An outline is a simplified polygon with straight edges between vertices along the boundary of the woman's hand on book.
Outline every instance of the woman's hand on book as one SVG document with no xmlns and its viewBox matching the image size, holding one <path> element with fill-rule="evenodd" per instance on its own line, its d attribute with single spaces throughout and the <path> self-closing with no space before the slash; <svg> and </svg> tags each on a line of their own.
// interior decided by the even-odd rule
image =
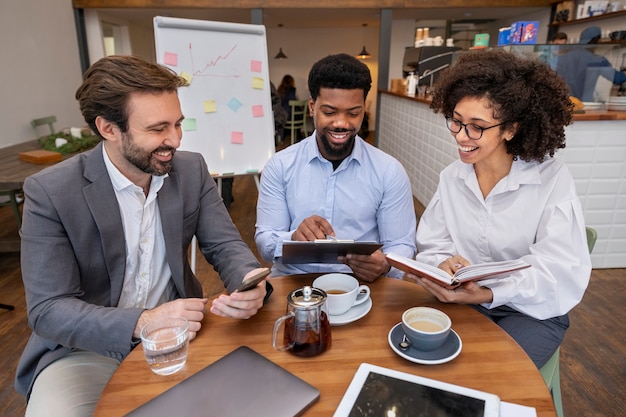
<svg viewBox="0 0 626 417">
<path fill-rule="evenodd" d="M 406 274 L 404 279 L 415 282 L 422 286 L 440 301 L 446 303 L 469 304 L 474 304 L 489 303 L 493 301 L 493 293 L 489 288 L 480 286 L 478 283 L 471 281 L 465 283 L 454 289 L 448 289 L 425 278 L 421 278 L 411 274 Z"/>
<path fill-rule="evenodd" d="M 443 270 L 447 272 L 451 276 L 464 266 L 469 266 L 470 262 L 461 256 L 456 254 L 455 256 L 451 257 L 440 263 L 438 267 Z"/>
</svg>

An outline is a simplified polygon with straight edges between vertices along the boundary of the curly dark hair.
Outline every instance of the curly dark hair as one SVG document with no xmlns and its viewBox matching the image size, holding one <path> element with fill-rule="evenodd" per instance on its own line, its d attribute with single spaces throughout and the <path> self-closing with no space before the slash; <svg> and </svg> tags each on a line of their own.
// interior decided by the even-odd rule
<svg viewBox="0 0 626 417">
<path fill-rule="evenodd" d="M 364 101 L 371 87 L 372 79 L 368 66 L 349 54 L 338 54 L 334 55 L 330 55 L 316 62 L 311 69 L 308 78 L 308 86 L 312 100 L 316 100 L 319 94 L 321 88 L 356 89 L 362 89 L 364 92 Z"/>
<path fill-rule="evenodd" d="M 441 113 L 446 117 L 451 117 L 458 102 L 465 97 L 486 98 L 493 104 L 493 117 L 502 122 L 501 131 L 518 124 L 514 138 L 506 142 L 506 148 L 508 153 L 527 162 L 534 161 L 542 162 L 548 154 L 551 158 L 557 150 L 565 147 L 565 127 L 571 123 L 573 104 L 570 100 L 567 85 L 549 66 L 533 58 L 498 49 L 491 50 L 474 50 L 463 53 L 453 65 L 442 73 L 435 84 L 431 108 L 437 113 Z"/>
<path fill-rule="evenodd" d="M 186 85 L 185 79 L 179 76 L 167 67 L 133 56 L 114 55 L 102 58 L 93 64 L 83 75 L 83 82 L 76 92 L 76 96 L 83 116 L 89 126 L 98 136 L 102 137 L 95 124 L 96 117 L 100 116 L 108 121 L 116 124 L 122 132 L 126 132 L 128 128 L 128 117 L 127 106 L 131 93 L 138 92 L 158 93 L 175 91 L 180 87 Z"/>
</svg>

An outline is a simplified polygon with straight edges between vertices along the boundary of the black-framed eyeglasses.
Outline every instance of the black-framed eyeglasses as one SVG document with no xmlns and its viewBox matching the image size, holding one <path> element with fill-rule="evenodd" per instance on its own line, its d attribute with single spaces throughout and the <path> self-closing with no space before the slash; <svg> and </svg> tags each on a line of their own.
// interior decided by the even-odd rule
<svg viewBox="0 0 626 417">
<path fill-rule="evenodd" d="M 465 132 L 469 139 L 473 140 L 477 140 L 481 139 L 484 131 L 490 129 L 503 125 L 506 122 L 499 123 L 499 124 L 484 128 L 475 124 L 469 123 L 470 124 L 465 124 L 456 119 L 447 116 L 446 121 L 447 128 L 453 133 L 456 134 L 460 132 L 463 127 Z"/>
</svg>

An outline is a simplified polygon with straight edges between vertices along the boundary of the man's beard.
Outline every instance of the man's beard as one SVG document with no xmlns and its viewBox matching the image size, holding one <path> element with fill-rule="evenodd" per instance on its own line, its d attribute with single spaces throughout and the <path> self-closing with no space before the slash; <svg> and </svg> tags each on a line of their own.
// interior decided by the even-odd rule
<svg viewBox="0 0 626 417">
<path fill-rule="evenodd" d="M 342 146 L 338 148 L 332 146 L 325 133 L 324 133 L 319 136 L 324 149 L 324 153 L 333 159 L 340 159 L 345 157 L 350 154 L 353 148 L 355 140 L 356 135 L 351 135 L 349 139 Z"/>
<path fill-rule="evenodd" d="M 166 151 L 171 151 L 173 157 L 175 152 L 175 148 L 164 146 L 158 148 L 151 152 L 148 152 L 136 146 L 130 133 L 123 133 L 123 156 L 132 164 L 142 171 L 149 174 L 154 175 L 161 176 L 169 173 L 172 167 L 172 159 L 167 162 L 160 161 L 152 157 L 153 152 Z"/>
</svg>

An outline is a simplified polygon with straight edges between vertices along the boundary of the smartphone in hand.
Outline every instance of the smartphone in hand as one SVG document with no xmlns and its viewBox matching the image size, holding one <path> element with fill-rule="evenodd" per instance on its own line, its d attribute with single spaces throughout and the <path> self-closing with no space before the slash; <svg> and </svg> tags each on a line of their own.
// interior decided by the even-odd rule
<svg viewBox="0 0 626 417">
<path fill-rule="evenodd" d="M 242 292 L 250 290 L 256 287 L 271 271 L 267 268 L 261 268 L 258 272 L 244 280 L 240 286 L 236 291 L 238 292 Z"/>
</svg>

